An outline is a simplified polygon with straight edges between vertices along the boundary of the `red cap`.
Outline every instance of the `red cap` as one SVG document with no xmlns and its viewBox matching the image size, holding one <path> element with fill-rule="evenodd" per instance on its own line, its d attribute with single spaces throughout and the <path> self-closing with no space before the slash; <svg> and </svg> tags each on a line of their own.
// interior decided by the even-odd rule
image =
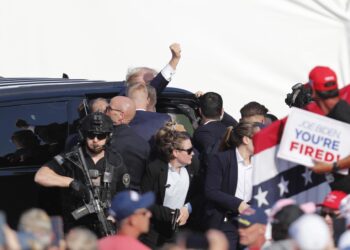
<svg viewBox="0 0 350 250">
<path fill-rule="evenodd" d="M 317 91 L 323 92 L 326 91 L 337 90 L 338 88 L 337 81 L 337 77 L 334 71 L 328 67 L 322 66 L 317 66 L 311 70 L 309 74 L 309 79 L 313 89 Z"/>
<path fill-rule="evenodd" d="M 322 204 L 318 204 L 321 206 L 336 210 L 338 210 L 342 199 L 348 195 L 344 192 L 342 191 L 338 191 L 336 190 L 327 194 L 327 195 L 324 200 Z"/>
</svg>

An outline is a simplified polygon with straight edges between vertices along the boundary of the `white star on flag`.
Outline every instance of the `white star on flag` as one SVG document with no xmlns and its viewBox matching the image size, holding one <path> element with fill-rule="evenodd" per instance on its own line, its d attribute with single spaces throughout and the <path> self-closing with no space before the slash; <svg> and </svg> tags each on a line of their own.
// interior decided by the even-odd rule
<svg viewBox="0 0 350 250">
<path fill-rule="evenodd" d="M 258 207 L 260 207 L 265 204 L 265 205 L 269 205 L 268 201 L 267 201 L 266 197 L 268 193 L 268 191 L 262 191 L 261 187 L 258 188 L 258 192 L 254 197 L 254 199 L 256 199 L 258 203 Z"/>
<path fill-rule="evenodd" d="M 302 175 L 305 181 L 304 183 L 305 187 L 309 182 L 312 183 L 312 177 L 311 179 L 312 171 L 310 170 L 306 167 L 305 166 L 305 171 Z"/>
<path fill-rule="evenodd" d="M 288 187 L 289 181 L 285 181 L 283 177 L 283 175 L 280 182 L 278 185 L 278 186 L 280 190 L 280 196 L 282 197 L 284 193 L 289 193 Z"/>
</svg>

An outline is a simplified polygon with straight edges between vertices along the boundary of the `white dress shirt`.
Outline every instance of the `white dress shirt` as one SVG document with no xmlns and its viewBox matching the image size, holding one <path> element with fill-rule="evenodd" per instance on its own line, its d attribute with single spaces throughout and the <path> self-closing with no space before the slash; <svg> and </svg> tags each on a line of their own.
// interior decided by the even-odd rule
<svg viewBox="0 0 350 250">
<path fill-rule="evenodd" d="M 181 167 L 179 173 L 169 163 L 168 165 L 169 167 L 167 180 L 164 200 L 163 205 L 172 209 L 179 209 L 184 206 L 185 201 L 189 187 L 189 175 L 186 168 L 185 167 Z"/>
<path fill-rule="evenodd" d="M 246 165 L 245 166 L 244 160 L 240 154 L 237 148 L 236 147 L 236 152 L 238 171 L 237 187 L 236 189 L 235 196 L 245 201 L 245 202 L 249 202 L 251 200 L 252 194 L 252 173 L 253 167 L 252 169 L 252 164 Z"/>
<path fill-rule="evenodd" d="M 161 71 L 162 76 L 168 81 L 170 82 L 172 78 L 175 73 L 175 71 L 168 63 Z"/>
</svg>

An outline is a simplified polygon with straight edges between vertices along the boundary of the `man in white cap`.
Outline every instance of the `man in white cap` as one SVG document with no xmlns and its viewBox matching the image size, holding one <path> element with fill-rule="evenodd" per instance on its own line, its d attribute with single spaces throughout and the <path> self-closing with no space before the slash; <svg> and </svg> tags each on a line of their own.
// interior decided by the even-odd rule
<svg viewBox="0 0 350 250">
<path fill-rule="evenodd" d="M 326 223 L 323 218 L 318 215 L 314 214 L 305 214 L 295 221 L 291 225 L 289 229 L 289 235 L 295 242 L 298 250 L 326 250 L 331 246 L 332 242 L 329 229 Z"/>
<path fill-rule="evenodd" d="M 125 191 L 119 193 L 113 198 L 111 208 L 111 214 L 113 214 L 119 225 L 119 229 L 117 234 L 113 236 L 109 236 L 104 238 L 99 241 L 99 250 L 122 250 L 126 249 L 141 250 L 151 250 L 137 239 L 140 235 L 149 231 L 150 219 L 152 215 L 148 208 L 154 203 L 155 197 L 153 193 L 149 192 L 141 195 L 134 191 Z"/>
</svg>

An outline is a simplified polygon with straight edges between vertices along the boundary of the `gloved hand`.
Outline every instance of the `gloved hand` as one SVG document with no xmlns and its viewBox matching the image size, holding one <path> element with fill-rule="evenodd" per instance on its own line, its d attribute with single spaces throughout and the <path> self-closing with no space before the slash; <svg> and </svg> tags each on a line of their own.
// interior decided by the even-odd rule
<svg viewBox="0 0 350 250">
<path fill-rule="evenodd" d="M 16 123 L 16 127 L 19 128 L 23 129 L 27 129 L 29 125 L 25 120 L 21 119 L 17 119 Z"/>
<path fill-rule="evenodd" d="M 75 179 L 69 184 L 69 188 L 73 191 L 74 194 L 82 199 L 87 203 L 91 202 L 90 201 L 90 195 L 88 187 L 81 182 L 81 181 Z"/>
</svg>

